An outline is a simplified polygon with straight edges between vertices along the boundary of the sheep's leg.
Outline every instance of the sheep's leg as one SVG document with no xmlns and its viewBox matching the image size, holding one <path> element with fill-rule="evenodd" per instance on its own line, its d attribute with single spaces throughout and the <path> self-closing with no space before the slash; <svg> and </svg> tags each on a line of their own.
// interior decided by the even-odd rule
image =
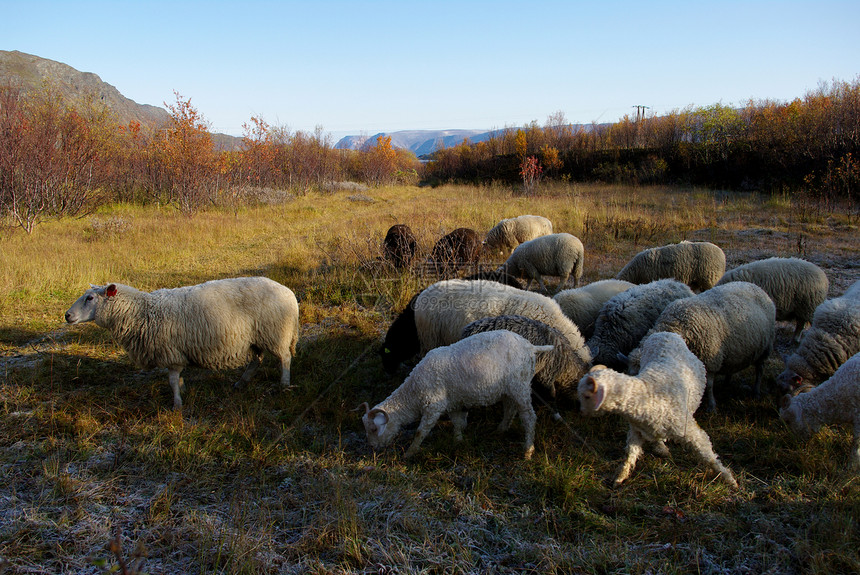
<svg viewBox="0 0 860 575">
<path fill-rule="evenodd" d="M 503 416 L 501 421 L 497 428 L 497 432 L 503 432 L 509 429 L 516 411 L 516 405 L 509 397 L 503 397 L 502 401 L 503 403 Z"/>
<path fill-rule="evenodd" d="M 699 457 L 721 476 L 724 481 L 734 488 L 739 487 L 731 471 L 720 462 L 716 453 L 714 452 L 711 441 L 707 433 L 703 430 L 691 419 L 684 436 L 680 438 L 682 442 L 686 444 L 697 453 Z"/>
<path fill-rule="evenodd" d="M 261 354 L 254 354 L 253 358 L 246 368 L 239 380 L 234 383 L 234 387 L 237 388 L 247 385 L 249 383 L 256 373 L 261 364 L 262 356 Z"/>
<path fill-rule="evenodd" d="M 291 354 L 287 354 L 281 357 L 282 374 L 281 375 L 281 385 L 282 389 L 287 389 L 291 387 L 290 380 L 291 358 Z"/>
<path fill-rule="evenodd" d="M 184 387 L 184 382 L 180 375 L 183 368 L 170 368 L 168 372 L 168 380 L 173 392 L 173 404 L 174 410 L 180 410 L 182 407 L 182 401 L 180 392 Z"/>
<path fill-rule="evenodd" d="M 569 272 L 568 274 L 564 274 L 560 276 L 560 279 L 556 289 L 555 293 L 557 293 L 563 290 L 566 286 L 569 280 L 570 276 Z"/>
<path fill-rule="evenodd" d="M 670 456 L 670 452 L 666 444 L 664 438 L 656 441 L 653 445 L 652 451 L 655 455 L 659 457 L 666 458 Z"/>
<path fill-rule="evenodd" d="M 537 417 L 530 401 L 519 402 L 517 407 L 522 425 L 525 431 L 525 452 L 524 456 L 526 460 L 531 459 L 534 451 L 534 442 L 535 426 Z"/>
<path fill-rule="evenodd" d="M 714 380 L 714 375 L 709 372 L 706 375 L 706 386 L 705 395 L 706 403 L 705 407 L 706 411 L 711 412 L 716 412 L 716 404 L 713 392 Z"/>
<path fill-rule="evenodd" d="M 631 426 L 628 431 L 626 451 L 627 455 L 626 460 L 620 469 L 618 474 L 614 482 L 617 487 L 627 479 L 634 468 L 637 460 L 643 452 L 644 437 Z"/>
<path fill-rule="evenodd" d="M 525 287 L 525 291 L 528 291 L 533 281 L 533 278 L 529 277 L 528 281 Z"/>
<path fill-rule="evenodd" d="M 458 441 L 463 441 L 463 432 L 467 424 L 468 411 L 457 411 L 455 412 L 449 412 L 449 416 L 453 425 L 455 440 Z"/>
<path fill-rule="evenodd" d="M 548 291 L 542 277 L 540 273 L 536 273 L 536 278 L 538 282 L 540 289 L 542 293 L 548 293 Z"/>
<path fill-rule="evenodd" d="M 794 334 L 793 339 L 795 343 L 799 343 L 801 339 L 802 333 L 806 325 L 806 321 L 797 318 L 796 323 L 796 328 Z"/>
<path fill-rule="evenodd" d="M 753 394 L 755 398 L 761 397 L 761 383 L 763 378 L 765 358 L 763 358 L 755 363 L 755 377 L 753 390 Z"/>
<path fill-rule="evenodd" d="M 422 417 L 412 443 L 405 453 L 405 457 L 408 458 L 412 457 L 418 450 L 421 444 L 437 422 L 442 412 L 427 412 L 426 410 Z"/>
</svg>

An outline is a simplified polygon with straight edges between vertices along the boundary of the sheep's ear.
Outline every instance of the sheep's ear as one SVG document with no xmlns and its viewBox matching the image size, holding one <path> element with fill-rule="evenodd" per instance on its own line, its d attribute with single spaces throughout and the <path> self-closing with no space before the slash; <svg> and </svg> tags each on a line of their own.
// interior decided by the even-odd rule
<svg viewBox="0 0 860 575">
<path fill-rule="evenodd" d="M 590 393 L 595 393 L 596 389 L 596 380 L 590 375 L 585 375 L 585 383 L 587 387 L 587 391 Z"/>
<path fill-rule="evenodd" d="M 364 415 L 369 413 L 369 406 L 367 402 L 364 402 L 352 410 L 354 412 L 360 412 L 364 411 Z"/>
<path fill-rule="evenodd" d="M 387 414 L 384 410 L 378 409 L 370 410 L 367 415 L 368 419 L 375 427 L 377 431 L 377 435 L 381 437 L 384 432 L 389 419 Z"/>
<path fill-rule="evenodd" d="M 624 364 L 625 366 L 629 366 L 629 360 L 628 356 L 618 352 L 616 355 L 616 359 L 620 362 Z"/>
<path fill-rule="evenodd" d="M 788 409 L 791 403 L 792 399 L 790 394 L 784 394 L 780 401 L 780 410 L 784 410 Z"/>
<path fill-rule="evenodd" d="M 105 297 L 109 297 L 108 298 L 116 296 L 117 292 L 117 288 L 115 284 L 109 284 L 105 289 Z"/>
<path fill-rule="evenodd" d="M 605 397 L 605 389 L 603 385 L 599 385 L 595 382 L 593 382 L 594 393 L 593 400 L 593 408 L 596 412 L 600 407 Z"/>
</svg>

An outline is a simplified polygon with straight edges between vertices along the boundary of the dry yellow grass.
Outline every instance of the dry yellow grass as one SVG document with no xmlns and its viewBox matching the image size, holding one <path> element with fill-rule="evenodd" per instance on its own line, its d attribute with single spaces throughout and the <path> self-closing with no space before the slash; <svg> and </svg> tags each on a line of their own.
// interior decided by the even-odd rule
<svg viewBox="0 0 860 575">
<path fill-rule="evenodd" d="M 782 198 L 671 188 L 557 185 L 543 188 L 536 197 L 520 197 L 500 187 L 379 188 L 358 195 L 309 193 L 278 205 L 206 210 L 189 219 L 166 207 L 112 206 L 86 219 L 44 223 L 31 235 L 5 230 L 0 240 L 0 485 L 0 570 L 5 558 L 14 572 L 87 571 L 96 559 L 115 562 L 105 547 L 120 531 L 123 556 L 146 550 L 146 572 L 286 573 L 697 572 L 848 572 L 860 570 L 857 546 L 860 497 L 856 476 L 847 468 L 850 433 L 832 428 L 805 444 L 791 437 L 776 417 L 773 397 L 752 400 L 735 387 L 717 397 L 721 411 L 700 421 L 743 486 L 732 494 L 680 448 L 669 461 L 645 457 L 627 486 L 613 491 L 606 484 L 621 456 L 626 428 L 616 419 L 581 420 L 575 411 L 563 412 L 570 427 L 557 425 L 540 409 L 535 461 L 518 458 L 519 430 L 499 436 L 487 432 L 498 419 L 492 409 L 472 412 L 464 444 L 453 446 L 446 422 L 433 431 L 416 462 L 403 462 L 399 448 L 375 455 L 368 449 L 353 406 L 382 399 L 403 378 L 387 379 L 374 352 L 394 313 L 433 277 L 394 273 L 376 261 L 384 232 L 394 223 L 410 224 L 426 254 L 441 235 L 463 225 L 484 233 L 501 218 L 530 213 L 550 217 L 556 231 L 573 232 L 586 244 L 585 282 L 611 277 L 641 248 L 688 239 L 715 241 L 726 251 L 730 266 L 761 257 L 802 255 L 826 269 L 834 296 L 860 277 L 858 231 L 848 214 Z M 119 281 L 147 290 L 239 275 L 266 275 L 294 289 L 301 303 L 302 335 L 292 377 L 297 389 L 284 393 L 276 388 L 278 367 L 269 362 L 247 390 L 231 389 L 235 374 L 188 370 L 184 413 L 171 413 L 165 373 L 137 371 L 104 331 L 91 325 L 66 328 L 61 315 L 89 284 Z M 781 325 L 778 339 L 787 345 L 792 329 Z M 781 367 L 772 359 L 766 381 Z"/>
</svg>

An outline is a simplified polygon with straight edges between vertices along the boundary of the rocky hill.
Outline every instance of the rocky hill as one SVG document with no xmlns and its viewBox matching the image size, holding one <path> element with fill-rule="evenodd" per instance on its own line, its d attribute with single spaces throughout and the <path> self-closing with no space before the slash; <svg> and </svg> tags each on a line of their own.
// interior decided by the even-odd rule
<svg viewBox="0 0 860 575">
<path fill-rule="evenodd" d="M 105 103 L 113 112 L 122 124 L 135 121 L 150 125 L 158 125 L 166 123 L 169 119 L 169 114 L 165 109 L 147 104 L 139 104 L 124 96 L 113 86 L 101 80 L 99 76 L 93 73 L 79 71 L 65 64 L 17 51 L 0 51 L 0 83 L 11 83 L 18 86 L 25 93 L 42 89 L 47 85 L 51 86 L 66 100 L 70 102 L 79 101 L 91 94 Z"/>
</svg>

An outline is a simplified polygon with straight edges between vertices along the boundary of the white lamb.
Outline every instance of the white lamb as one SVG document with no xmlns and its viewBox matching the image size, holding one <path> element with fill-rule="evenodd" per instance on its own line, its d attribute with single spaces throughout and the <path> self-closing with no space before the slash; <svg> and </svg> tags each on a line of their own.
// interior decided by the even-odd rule
<svg viewBox="0 0 860 575">
<path fill-rule="evenodd" d="M 702 291 L 713 287 L 725 272 L 725 255 L 722 249 L 710 242 L 693 242 L 683 241 L 679 243 L 644 250 L 633 257 L 617 275 L 616 278 L 638 284 L 642 284 L 665 278 L 672 278 L 687 284 L 695 290 Z"/>
<path fill-rule="evenodd" d="M 451 344 L 461 339 L 463 327 L 478 319 L 507 315 L 519 315 L 540 321 L 558 330 L 569 341 L 575 352 L 585 363 L 590 364 L 591 355 L 576 325 L 564 315 L 557 303 L 550 298 L 537 293 L 520 290 L 513 287 L 486 280 L 469 281 L 457 279 L 439 281 L 428 287 L 418 295 L 413 306 L 415 325 L 422 355 L 439 346 Z"/>
<path fill-rule="evenodd" d="M 699 359 L 689 351 L 684 342 L 677 334 L 661 332 L 649 335 L 642 342 L 641 368 L 637 376 L 622 374 L 604 366 L 596 366 L 581 379 L 578 388 L 581 410 L 585 414 L 616 413 L 628 420 L 627 457 L 615 480 L 615 486 L 619 485 L 629 477 L 646 442 L 655 442 L 655 452 L 661 455 L 669 454 L 664 441 L 672 439 L 688 446 L 732 487 L 737 487 L 737 483 L 730 470 L 719 461 L 708 436 L 697 424 L 693 415 L 700 403 L 705 389 L 705 367 Z"/>
<path fill-rule="evenodd" d="M 579 288 L 564 290 L 557 293 L 553 298 L 560 306 L 562 310 L 579 328 L 583 336 L 588 340 L 594 332 L 595 322 L 604 304 L 612 297 L 636 285 L 626 281 L 611 279 L 607 279 L 594 282 Z"/>
<path fill-rule="evenodd" d="M 499 427 L 500 432 L 508 429 L 515 413 L 519 415 L 525 431 L 525 459 L 531 458 L 534 450 L 534 431 L 536 416 L 531 403 L 531 381 L 535 373 L 536 354 L 553 352 L 554 346 L 534 346 L 523 337 L 506 330 L 477 333 L 451 345 L 433 349 L 419 362 L 402 384 L 383 401 L 371 409 L 364 403 L 365 413 L 362 418 L 370 445 L 375 449 L 383 448 L 390 444 L 403 426 L 420 419 L 416 434 L 405 455 L 408 458 L 414 455 L 441 415 L 447 413 L 452 421 L 456 440 L 460 441 L 467 422 L 467 409 L 504 402 L 504 414 Z"/>
<path fill-rule="evenodd" d="M 809 391 L 795 396 L 785 395 L 781 401 L 780 417 L 789 424 L 793 431 L 806 440 L 823 425 L 845 423 L 853 426 L 854 439 L 851 458 L 855 467 L 860 469 L 860 353 L 853 356 L 836 370 L 832 377 Z"/>
<path fill-rule="evenodd" d="M 176 410 L 182 407 L 180 391 L 184 386 L 181 371 L 188 365 L 212 369 L 232 369 L 250 363 L 236 385 L 247 383 L 259 367 L 263 351 L 268 351 L 279 358 L 282 367 L 281 382 L 283 387 L 289 386 L 291 358 L 295 353 L 299 332 L 298 300 L 289 288 L 265 277 L 246 277 L 210 281 L 202 284 L 171 289 L 162 289 L 147 293 L 122 284 L 95 286 L 88 290 L 70 307 L 65 316 L 67 323 L 74 324 L 91 321 L 109 330 L 137 366 L 143 369 L 166 368 Z"/>
<path fill-rule="evenodd" d="M 515 277 L 523 277 L 528 279 L 526 290 L 530 287 L 533 280 L 537 280 L 541 290 L 547 292 L 542 276 L 544 275 L 560 277 L 556 292 L 563 289 L 572 275 L 575 288 L 583 274 L 584 250 L 581 240 L 570 234 L 564 232 L 542 236 L 520 244 L 512 253 L 500 269 Z"/>
<path fill-rule="evenodd" d="M 773 258 L 751 262 L 727 271 L 716 285 L 721 285 L 735 281 L 744 281 L 754 283 L 763 289 L 773 301 L 776 307 L 776 321 L 796 321 L 794 337 L 795 342 L 800 341 L 802 330 L 812 320 L 815 310 L 826 298 L 829 287 L 829 281 L 823 270 L 813 263 L 797 258 Z"/>
<path fill-rule="evenodd" d="M 487 250 L 506 256 L 520 244 L 540 236 L 551 234 L 553 230 L 551 221 L 545 217 L 530 215 L 522 215 L 517 217 L 502 220 L 488 232 L 484 244 Z"/>
</svg>

